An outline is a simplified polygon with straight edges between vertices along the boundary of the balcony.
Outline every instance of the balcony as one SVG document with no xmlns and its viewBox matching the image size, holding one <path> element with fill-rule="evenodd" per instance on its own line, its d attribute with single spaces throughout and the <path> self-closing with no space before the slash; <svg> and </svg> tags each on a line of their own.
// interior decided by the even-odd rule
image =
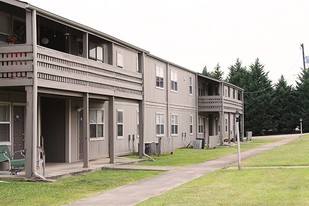
<svg viewBox="0 0 309 206">
<path fill-rule="evenodd" d="M 21 45 L 1 45 L 0 54 L 0 86 L 4 87 L 13 86 L 23 86 L 32 85 L 33 73 L 33 56 L 32 45 L 19 44 Z"/>
<path fill-rule="evenodd" d="M 243 103 L 242 101 L 231 98 L 219 96 L 199 96 L 198 101 L 198 106 L 199 112 L 221 112 L 222 110 L 222 105 L 225 112 L 235 112 L 236 109 L 242 110 L 243 108 Z"/>
<path fill-rule="evenodd" d="M 131 72 L 111 65 L 62 52 L 40 46 L 37 46 L 37 65 L 38 87 L 71 91 L 86 92 L 94 94 L 101 94 L 127 98 L 142 100 L 142 74 L 137 72 Z M 33 52 L 32 45 L 7 45 L 1 47 L 0 54 L 0 86 L 25 86 L 33 84 Z"/>
<path fill-rule="evenodd" d="M 223 102 L 222 101 L 222 97 L 220 96 L 199 96 L 198 99 L 198 108 L 199 112 L 218 112 L 222 111 L 222 106 Z"/>
</svg>

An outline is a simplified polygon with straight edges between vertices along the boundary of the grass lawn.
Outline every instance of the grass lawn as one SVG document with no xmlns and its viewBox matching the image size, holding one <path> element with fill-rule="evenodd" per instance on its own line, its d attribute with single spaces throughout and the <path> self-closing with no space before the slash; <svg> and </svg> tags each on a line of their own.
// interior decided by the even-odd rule
<svg viewBox="0 0 309 206">
<path fill-rule="evenodd" d="M 107 190 L 137 181 L 161 173 L 156 171 L 143 171 L 121 170 L 101 170 L 95 172 L 67 178 L 63 178 L 54 183 L 38 182 L 29 182 L 23 181 L 5 180 L 5 182 L 0 182 L 0 205 L 10 206 L 11 205 L 62 205 L 98 192 Z"/>
<path fill-rule="evenodd" d="M 309 205 L 309 168 L 304 168 L 288 169 L 244 169 L 239 171 L 230 169 L 215 171 L 158 196 L 152 198 L 137 205 L 140 206 L 147 205 L 239 205 L 278 205 L 282 206 L 299 205 Z M 308 151 L 309 135 L 300 139 L 279 147 L 272 150 L 247 159 L 242 164 L 248 166 L 269 166 L 284 165 L 288 166 L 292 165 L 305 165 L 309 166 L 309 161 L 308 154 L 304 151 Z"/>
<path fill-rule="evenodd" d="M 156 161 L 149 161 L 139 162 L 138 164 L 144 165 L 161 166 L 183 166 L 202 162 L 208 160 L 216 158 L 229 154 L 238 152 L 236 143 L 234 146 L 219 146 L 214 149 L 199 149 L 185 148 L 175 149 L 172 155 L 168 154 L 164 154 L 159 156 L 155 155 L 151 157 Z M 245 150 L 259 146 L 263 144 L 278 141 L 282 139 L 276 138 L 268 138 L 266 139 L 253 139 L 252 141 L 246 142 L 241 143 L 241 150 Z M 131 158 L 138 158 L 132 155 Z"/>
<path fill-rule="evenodd" d="M 280 146 L 280 147 L 257 155 L 247 160 L 243 160 L 242 162 L 242 166 L 250 167 L 251 166 L 296 166 L 294 165 L 301 166 L 309 166 L 309 135 L 305 135 L 307 136 L 303 136 L 303 138 L 299 138 L 295 141 L 288 143 L 290 144 Z"/>
<path fill-rule="evenodd" d="M 187 205 L 203 206 L 208 205 L 225 205 L 264 206 L 292 206 L 309 205 L 309 169 L 259 169 L 257 170 L 243 170 L 239 171 L 235 170 L 222 170 L 210 173 L 204 176 L 165 193 L 138 204 L 138 206 L 166 205 L 170 206 Z"/>
</svg>

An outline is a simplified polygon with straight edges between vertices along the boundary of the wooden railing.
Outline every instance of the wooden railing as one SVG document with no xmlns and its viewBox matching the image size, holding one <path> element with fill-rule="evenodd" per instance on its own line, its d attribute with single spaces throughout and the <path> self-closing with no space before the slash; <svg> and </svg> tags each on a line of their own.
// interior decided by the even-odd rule
<svg viewBox="0 0 309 206">
<path fill-rule="evenodd" d="M 231 98 L 224 97 L 220 96 L 199 96 L 198 101 L 198 105 L 199 111 L 204 112 L 218 112 L 222 111 L 222 105 L 225 112 L 235 112 L 236 109 L 241 110 L 243 109 L 243 103 L 242 101 Z"/>
<path fill-rule="evenodd" d="M 37 64 L 38 66 L 38 86 L 73 91 L 87 92 L 95 94 L 99 94 L 112 95 L 122 97 L 138 99 L 142 99 L 142 74 L 137 72 L 131 72 L 111 65 L 64 53 L 43 47 L 38 46 Z"/>
<path fill-rule="evenodd" d="M 222 97 L 220 96 L 199 96 L 198 101 L 198 105 L 199 111 L 203 112 L 218 111 L 218 112 L 222 110 Z"/>
<path fill-rule="evenodd" d="M 32 84 L 33 70 L 33 58 L 32 45 L 4 45 L 6 46 L 1 45 L 0 50 L 0 86 L 24 86 Z"/>
</svg>

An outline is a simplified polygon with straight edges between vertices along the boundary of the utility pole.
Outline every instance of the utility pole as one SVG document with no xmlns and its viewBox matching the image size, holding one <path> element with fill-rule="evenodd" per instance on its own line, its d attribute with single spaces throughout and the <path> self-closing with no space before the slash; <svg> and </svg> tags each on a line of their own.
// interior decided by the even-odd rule
<svg viewBox="0 0 309 206">
<path fill-rule="evenodd" d="M 303 63 L 303 68 L 305 71 L 305 61 L 304 48 L 304 44 L 303 43 L 300 45 L 302 49 Z"/>
</svg>

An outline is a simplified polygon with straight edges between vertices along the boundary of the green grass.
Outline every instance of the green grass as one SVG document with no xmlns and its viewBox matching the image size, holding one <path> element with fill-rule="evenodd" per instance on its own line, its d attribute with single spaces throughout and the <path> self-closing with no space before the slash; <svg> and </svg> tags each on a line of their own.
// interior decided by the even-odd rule
<svg viewBox="0 0 309 206">
<path fill-rule="evenodd" d="M 296 140 L 285 145 L 280 146 L 280 147 L 257 155 L 247 160 L 242 161 L 242 166 L 250 167 L 251 166 L 296 166 L 294 165 L 303 166 L 309 166 L 309 135 L 306 135 L 301 138 L 299 138 Z"/>
<path fill-rule="evenodd" d="M 98 192 L 107 190 L 137 181 L 161 173 L 156 171 L 143 171 L 121 170 L 103 170 L 67 178 L 63 178 L 54 183 L 38 182 L 32 182 L 8 180 L 5 182 L 0 182 L 0 197 L 1 205 L 29 205 L 33 206 L 38 205 L 62 205 Z"/>
<path fill-rule="evenodd" d="M 210 173 L 209 174 L 181 186 L 177 188 L 138 204 L 138 206 L 148 206 L 169 205 L 167 206 L 190 205 L 200 206 L 209 205 L 222 205 L 264 206 L 262 205 L 269 206 L 290 206 L 309 205 L 309 169 L 264 169 L 260 170 L 243 170 L 239 171 L 235 170 L 222 170 Z"/>
<path fill-rule="evenodd" d="M 283 169 L 251 169 L 235 170 L 231 169 L 215 171 L 165 193 L 138 204 L 139 206 L 148 205 L 166 205 L 170 206 L 177 205 L 240 205 L 249 206 L 261 205 L 288 206 L 309 205 L 309 168 Z M 288 166 L 303 165 L 309 165 L 308 153 L 309 134 L 302 138 L 279 147 L 272 150 L 247 159 L 242 163 L 248 166 L 269 166 L 284 165 Z"/>
<path fill-rule="evenodd" d="M 151 157 L 156 161 L 146 161 L 137 163 L 141 165 L 162 166 L 182 166 L 189 165 L 202 162 L 208 160 L 213 159 L 229 154 L 237 152 L 237 145 L 233 146 L 220 146 L 214 149 L 197 149 L 187 148 L 175 149 L 172 155 L 168 154 L 164 154 L 159 156 L 155 155 Z M 277 138 L 269 138 L 267 139 L 253 139 L 252 141 L 248 142 L 241 143 L 241 150 L 245 150 L 259 146 L 263 144 L 273 142 L 281 140 Z M 135 156 L 129 156 L 133 158 L 138 158 Z"/>
</svg>

